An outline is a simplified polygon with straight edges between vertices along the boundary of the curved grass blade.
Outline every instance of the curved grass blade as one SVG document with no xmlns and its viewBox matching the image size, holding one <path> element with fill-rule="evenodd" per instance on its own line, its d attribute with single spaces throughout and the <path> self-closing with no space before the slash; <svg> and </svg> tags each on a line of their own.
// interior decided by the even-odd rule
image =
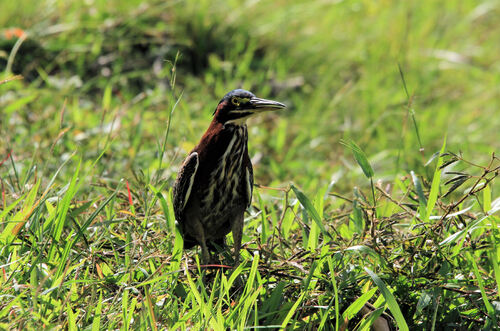
<svg viewBox="0 0 500 331">
<path fill-rule="evenodd" d="M 411 171 L 410 173 L 412 177 L 413 183 L 417 192 L 419 203 L 419 212 L 422 219 L 427 219 L 427 211 L 426 213 L 427 200 L 423 191 L 423 189 L 421 183 L 419 179 L 414 172 L 415 171 Z"/>
<path fill-rule="evenodd" d="M 295 313 L 299 305 L 301 304 L 304 297 L 307 292 L 306 291 L 302 292 L 302 293 L 298 299 L 291 308 L 285 318 L 281 326 L 282 331 L 283 330 L 287 329 L 287 325 Z"/>
<path fill-rule="evenodd" d="M 353 318 L 361 309 L 373 296 L 377 289 L 378 288 L 374 287 L 362 295 L 358 298 L 343 312 L 342 316 L 342 320 L 349 320 Z"/>
<path fill-rule="evenodd" d="M 307 196 L 295 186 L 292 183 L 291 187 L 298 199 L 301 204 L 305 209 L 310 216 L 311 216 L 318 226 L 323 234 L 323 235 L 327 236 L 331 239 L 333 239 L 332 235 L 326 230 L 317 211 Z"/>
<path fill-rule="evenodd" d="M 483 282 L 483 279 L 480 273 L 476 262 L 472 254 L 467 251 L 467 256 L 469 261 L 471 261 L 473 267 L 473 271 L 476 277 L 478 286 L 479 287 L 482 299 L 489 316 L 492 319 L 487 319 L 485 329 L 489 329 L 492 325 L 490 324 L 496 325 L 496 319 L 495 310 L 489 301 L 487 296 Z"/>
<path fill-rule="evenodd" d="M 434 173 L 431 188 L 428 198 L 426 209 L 426 216 L 423 221 L 428 221 L 434 207 L 437 201 L 437 197 L 439 192 L 439 187 L 441 176 L 442 171 L 441 166 L 443 162 L 442 153 L 443 155 L 446 145 L 446 136 L 445 138 L 442 147 L 439 153 L 439 156 L 437 160 L 437 164 Z"/>
<path fill-rule="evenodd" d="M 349 139 L 344 139 L 340 141 L 340 143 L 348 148 L 352 151 L 354 157 L 364 173 L 367 178 L 370 178 L 374 176 L 374 172 L 367 158 L 365 153 L 363 151 L 353 140 Z"/>
<path fill-rule="evenodd" d="M 367 272 L 379 289 L 384 297 L 386 301 L 388 306 L 392 313 L 395 319 L 399 329 L 403 331 L 408 331 L 409 329 L 400 309 L 400 308 L 393 295 L 388 289 L 385 284 L 380 277 L 379 277 L 372 271 L 368 267 L 364 267 L 365 271 Z"/>
</svg>

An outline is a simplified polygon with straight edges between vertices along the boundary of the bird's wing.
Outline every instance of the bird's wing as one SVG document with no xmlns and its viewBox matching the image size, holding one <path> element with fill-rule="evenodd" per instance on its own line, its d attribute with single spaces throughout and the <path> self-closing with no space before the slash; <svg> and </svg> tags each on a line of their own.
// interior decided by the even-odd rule
<svg viewBox="0 0 500 331">
<path fill-rule="evenodd" d="M 184 209 L 189 199 L 193 185 L 195 177 L 199 164 L 199 158 L 197 152 L 193 152 L 186 158 L 179 172 L 178 176 L 174 185 L 173 194 L 174 201 L 173 202 L 174 210 L 176 218 L 180 223 Z"/>
<path fill-rule="evenodd" d="M 251 162 L 249 161 L 247 165 L 245 173 L 246 191 L 247 197 L 246 202 L 247 204 L 247 208 L 250 207 L 252 201 L 253 183 L 254 183 L 253 176 L 253 170 Z"/>
</svg>

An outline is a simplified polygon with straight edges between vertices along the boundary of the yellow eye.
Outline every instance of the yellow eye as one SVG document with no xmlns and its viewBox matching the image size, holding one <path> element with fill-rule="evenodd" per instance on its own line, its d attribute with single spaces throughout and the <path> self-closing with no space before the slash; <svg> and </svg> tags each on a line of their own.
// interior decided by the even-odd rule
<svg viewBox="0 0 500 331">
<path fill-rule="evenodd" d="M 234 97 L 231 99 L 232 104 L 236 106 L 239 106 L 240 104 L 240 102 L 238 98 Z"/>
</svg>

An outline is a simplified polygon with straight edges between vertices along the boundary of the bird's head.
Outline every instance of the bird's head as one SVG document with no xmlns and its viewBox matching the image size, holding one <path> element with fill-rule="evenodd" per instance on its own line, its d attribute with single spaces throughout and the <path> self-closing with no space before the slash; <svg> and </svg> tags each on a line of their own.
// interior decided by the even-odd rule
<svg viewBox="0 0 500 331">
<path fill-rule="evenodd" d="M 280 102 L 258 98 L 251 92 L 241 89 L 236 89 L 226 94 L 219 103 L 214 113 L 215 120 L 223 124 L 243 125 L 247 119 L 259 113 L 266 111 L 272 111 L 284 109 L 286 106 Z"/>
</svg>

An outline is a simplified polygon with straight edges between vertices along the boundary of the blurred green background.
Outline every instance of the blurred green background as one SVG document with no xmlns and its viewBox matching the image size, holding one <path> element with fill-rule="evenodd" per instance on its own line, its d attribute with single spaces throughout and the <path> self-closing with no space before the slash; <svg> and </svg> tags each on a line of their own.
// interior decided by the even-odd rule
<svg viewBox="0 0 500 331">
<path fill-rule="evenodd" d="M 407 322 L 411 329 L 494 328 L 499 309 L 498 289 L 500 285 L 498 217 L 499 204 L 498 161 L 490 155 L 500 149 L 500 1 L 266 1 L 136 1 L 0 0 L 0 293 L 0 329 L 92 328 L 127 329 L 183 328 L 202 329 L 219 325 L 221 330 L 268 325 L 315 330 L 330 323 L 351 320 L 350 328 L 364 320 L 353 315 L 368 301 L 398 319 L 400 329 Z M 184 268 L 195 266 L 196 249 L 182 254 L 182 241 L 176 234 L 171 202 L 171 186 L 181 163 L 208 126 L 218 101 L 229 91 L 238 87 L 289 105 L 286 111 L 249 119 L 249 148 L 257 184 L 274 188 L 254 188 L 253 204 L 246 215 L 241 268 L 216 273 L 221 282 L 206 283 L 192 268 L 193 282 Z M 375 174 L 376 191 L 340 139 L 353 140 L 365 151 Z M 449 163 L 440 178 L 439 162 L 458 161 L 452 156 L 433 158 L 446 141 L 446 151 L 463 154 L 465 161 Z M 389 301 L 385 283 L 396 298 Z"/>
<path fill-rule="evenodd" d="M 256 169 L 256 183 L 280 187 L 292 181 L 310 191 L 341 176 L 340 190 L 348 189 L 361 173 L 338 142 L 343 137 L 352 137 L 368 154 L 377 178 L 389 179 L 412 170 L 419 171 L 447 136 L 447 148 L 483 163 L 500 147 L 500 26 L 497 21 L 500 11 L 498 1 L 190 1 L 21 1 L 3 1 L 0 16 L 0 65 L 4 79 L 9 76 L 8 70 L 24 76 L 24 80 L 0 85 L 1 132 L 0 137 L 1 156 L 11 149 L 16 159 L 27 165 L 33 158 L 44 163 L 47 171 L 53 172 L 68 153 L 78 150 L 88 160 L 94 160 L 101 152 L 105 137 L 113 142 L 106 154 L 105 172 L 114 179 L 124 177 L 129 168 L 157 172 L 158 142 L 162 143 L 170 112 L 176 100 L 180 100 L 173 114 L 163 163 L 165 177 L 173 178 L 178 165 L 206 128 L 218 100 L 232 88 L 245 88 L 262 97 L 271 97 L 290 106 L 286 114 L 262 116 L 250 122 L 250 150 Z M 15 33 L 27 37 L 21 44 Z M 175 73 L 175 87 L 171 84 Z"/>
</svg>

